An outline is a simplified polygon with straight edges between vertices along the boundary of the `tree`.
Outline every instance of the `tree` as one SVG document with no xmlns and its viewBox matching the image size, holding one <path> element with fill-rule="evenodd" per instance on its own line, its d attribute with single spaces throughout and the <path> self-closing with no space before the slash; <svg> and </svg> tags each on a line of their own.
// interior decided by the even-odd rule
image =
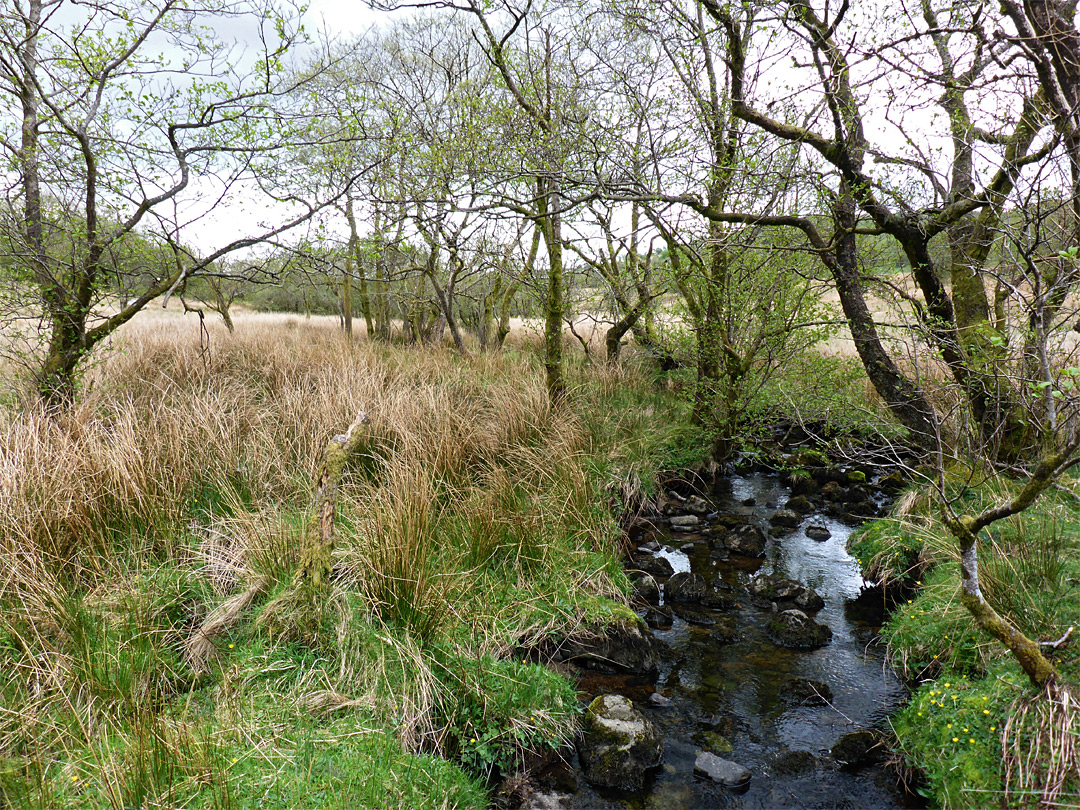
<svg viewBox="0 0 1080 810">
<path fill-rule="evenodd" d="M 173 290 L 229 254 L 274 239 L 308 219 L 339 192 L 331 188 L 316 202 L 303 203 L 277 184 L 286 146 L 307 141 L 309 120 L 304 110 L 285 101 L 294 89 L 283 63 L 301 35 L 296 8 L 267 2 L 200 0 L 194 3 L 167 0 L 86 5 L 62 0 L 26 0 L 6 4 L 0 15 L 0 140 L 16 182 L 11 190 L 14 208 L 23 214 L 3 220 L 2 245 L 26 308 L 40 312 L 43 324 L 35 383 L 42 400 L 51 408 L 64 408 L 73 401 L 79 369 L 95 347 L 154 299 Z M 252 228 L 253 235 L 236 238 L 189 261 L 176 261 L 172 246 L 183 245 L 186 228 L 243 184 L 286 208 L 278 223 Z M 138 288 L 118 304 L 108 301 L 108 254 L 133 234 L 158 246 L 145 260 L 152 264 Z M 214 24 L 225 20 L 249 28 L 260 45 L 244 55 L 214 34 Z M 217 184 L 218 192 L 199 212 L 191 213 L 199 195 Z"/>
<path fill-rule="evenodd" d="M 844 232 L 866 229 L 859 215 L 872 221 L 874 231 L 893 237 L 903 250 L 920 300 L 908 297 L 933 344 L 962 391 L 987 445 L 1001 448 L 1002 456 L 1015 458 L 1034 448 L 997 364 L 987 362 L 978 340 L 964 338 L 989 330 L 981 270 L 989 254 L 989 231 L 1024 166 L 1046 157 L 1046 149 L 1029 152 L 1041 127 L 1037 98 L 1029 95 L 1016 105 L 1006 105 L 1015 116 L 997 128 L 1000 134 L 978 138 L 995 150 L 971 168 L 972 145 L 981 132 L 965 104 L 966 89 L 976 78 L 992 81 L 978 72 L 992 60 L 982 56 L 988 39 L 981 27 L 982 4 L 960 5 L 957 13 L 968 21 L 954 20 L 952 29 L 975 41 L 968 71 L 961 73 L 947 36 L 928 3 L 921 8 L 928 28 L 912 32 L 907 26 L 912 14 L 899 16 L 906 27 L 868 53 L 856 53 L 853 46 L 845 46 L 849 5 L 843 3 L 831 17 L 822 17 L 804 0 L 787 2 L 774 26 L 789 35 L 797 66 L 804 63 L 811 71 L 802 95 L 818 100 L 809 115 L 797 105 L 786 105 L 787 116 L 776 116 L 774 102 L 756 103 L 742 78 L 732 84 L 733 111 L 739 118 L 774 137 L 811 150 L 837 177 Z M 937 181 L 938 169 L 912 140 L 914 155 L 893 153 L 871 144 L 866 134 L 864 106 L 871 89 L 888 90 L 891 105 L 897 103 L 895 89 L 881 87 L 886 71 L 875 72 L 864 62 L 893 65 L 901 53 L 904 65 L 921 63 L 910 44 L 930 41 L 937 50 L 942 68 L 918 79 L 941 90 L 952 133 L 951 187 Z M 886 356 L 862 357 L 868 374 L 898 416 L 915 404 L 925 427 L 919 432 L 932 440 L 934 423 L 921 393 Z M 726 29 L 733 72 L 745 77 L 750 54 L 742 28 L 725 6 L 706 0 L 706 9 Z M 877 165 L 902 165 L 907 183 L 922 177 L 931 185 L 929 194 L 891 187 L 870 172 L 870 159 Z M 937 235 L 950 233 L 958 283 L 950 293 L 930 243 Z M 864 74 L 868 77 L 856 93 L 855 81 Z M 854 332 L 854 311 L 844 306 Z M 974 187 L 974 177 L 987 177 L 979 189 Z M 969 219 L 976 211 L 982 212 L 974 223 Z"/>
</svg>

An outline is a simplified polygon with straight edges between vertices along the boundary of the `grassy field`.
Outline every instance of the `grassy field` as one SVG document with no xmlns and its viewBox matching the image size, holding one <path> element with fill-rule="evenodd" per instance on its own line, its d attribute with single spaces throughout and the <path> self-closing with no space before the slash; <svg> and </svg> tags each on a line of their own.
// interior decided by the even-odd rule
<svg viewBox="0 0 1080 810">
<path fill-rule="evenodd" d="M 488 778 L 546 750 L 562 748 L 577 727 L 578 701 L 566 678 L 513 658 L 512 649 L 549 635 L 587 632 L 605 622 L 631 620 L 606 483 L 647 478 L 650 459 L 680 446 L 680 406 L 628 370 L 576 370 L 571 404 L 556 414 L 548 406 L 541 369 L 530 351 L 460 358 L 446 351 L 345 342 L 331 319 L 242 314 L 233 337 L 212 323 L 209 346 L 201 344 L 196 323 L 166 313 L 133 322 L 88 376 L 77 407 L 58 421 L 29 409 L 0 410 L 0 664 L 0 806 L 17 808 L 478 807 L 490 801 Z M 359 408 L 371 415 L 371 435 L 341 488 L 333 586 L 318 615 L 291 624 L 304 632 L 287 634 L 266 609 L 290 583 L 312 501 L 315 466 L 328 438 L 347 427 Z"/>
</svg>

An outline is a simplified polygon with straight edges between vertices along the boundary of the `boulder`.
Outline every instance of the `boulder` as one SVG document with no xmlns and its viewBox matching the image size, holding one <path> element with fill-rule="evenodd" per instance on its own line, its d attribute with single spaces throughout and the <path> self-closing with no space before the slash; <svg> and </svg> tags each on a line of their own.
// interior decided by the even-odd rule
<svg viewBox="0 0 1080 810">
<path fill-rule="evenodd" d="M 717 515 L 713 520 L 713 531 L 717 533 L 722 534 L 731 529 L 749 524 L 750 520 L 749 516 L 736 512 L 725 512 Z"/>
<path fill-rule="evenodd" d="M 661 764 L 663 757 L 663 743 L 653 725 L 636 710 L 628 699 L 620 695 L 609 694 L 596 697 L 586 710 L 582 735 L 578 743 L 578 752 L 586 779 L 595 785 L 637 791 L 643 786 L 646 771 Z"/>
<path fill-rule="evenodd" d="M 864 500 L 850 506 L 847 511 L 849 516 L 855 520 L 860 521 L 872 518 L 877 517 L 879 513 L 879 509 L 876 503 L 871 500 Z"/>
<path fill-rule="evenodd" d="M 804 705 L 826 705 L 833 701 L 833 694 L 829 686 L 822 682 L 806 678 L 796 677 L 788 681 L 784 694 L 787 699 L 793 702 Z"/>
<path fill-rule="evenodd" d="M 702 751 L 697 754 L 694 768 L 695 774 L 703 776 L 728 787 L 736 788 L 746 785 L 751 779 L 750 771 L 734 762 L 720 758 L 714 754 Z"/>
<path fill-rule="evenodd" d="M 825 500 L 840 501 L 844 498 L 844 489 L 840 484 L 835 481 L 828 481 L 821 489 L 820 494 Z"/>
<path fill-rule="evenodd" d="M 818 484 L 813 477 L 808 474 L 797 474 L 791 476 L 787 483 L 791 490 L 793 495 L 800 496 L 808 496 L 814 494 L 818 487 Z"/>
<path fill-rule="evenodd" d="M 798 495 L 789 498 L 785 505 L 786 509 L 802 515 L 808 514 L 814 511 L 814 506 L 805 495 Z"/>
<path fill-rule="evenodd" d="M 790 750 L 776 753 L 768 759 L 769 770 L 775 775 L 795 775 L 815 770 L 818 763 L 817 757 L 812 752 L 801 750 Z"/>
<path fill-rule="evenodd" d="M 647 574 L 643 574 L 633 581 L 634 596 L 642 602 L 649 604 L 657 604 L 660 600 L 660 587 L 653 576 Z"/>
<path fill-rule="evenodd" d="M 732 552 L 746 557 L 763 557 L 766 543 L 765 533 L 759 527 L 751 525 L 744 525 L 730 530 L 723 538 L 723 546 Z"/>
<path fill-rule="evenodd" d="M 662 630 L 671 629 L 673 622 L 673 612 L 671 606 L 651 605 L 646 610 L 643 617 L 645 622 L 650 628 Z"/>
<path fill-rule="evenodd" d="M 702 607 L 717 610 L 726 610 L 735 606 L 736 602 L 735 598 L 732 594 L 719 592 L 710 589 L 705 594 L 701 601 Z"/>
<path fill-rule="evenodd" d="M 815 469 L 813 472 L 814 477 L 820 481 L 825 482 L 832 482 L 843 483 L 847 481 L 848 473 L 844 468 L 833 466 Z"/>
<path fill-rule="evenodd" d="M 734 619 L 728 618 L 718 618 L 714 626 L 710 632 L 710 637 L 716 644 L 731 644 L 739 639 Z"/>
<path fill-rule="evenodd" d="M 828 540 L 831 536 L 831 532 L 823 522 L 818 523 L 810 523 L 804 530 L 806 535 L 811 539 L 819 541 L 823 541 Z"/>
<path fill-rule="evenodd" d="M 701 609 L 683 604 L 675 604 L 673 607 L 674 614 L 690 624 L 707 627 L 713 627 L 716 623 L 716 617 L 709 612 Z"/>
<path fill-rule="evenodd" d="M 684 507 L 686 511 L 694 515 L 703 516 L 712 511 L 712 506 L 700 496 L 693 495 L 685 502 Z"/>
<path fill-rule="evenodd" d="M 861 485 L 852 485 L 845 490 L 841 497 L 841 501 L 846 504 L 855 504 L 868 501 L 873 502 L 870 494 L 866 487 Z"/>
<path fill-rule="evenodd" d="M 898 492 L 906 486 L 908 482 L 904 474 L 897 470 L 892 472 L 880 480 L 877 485 L 883 490 L 887 492 L 894 493 Z"/>
<path fill-rule="evenodd" d="M 796 512 L 790 509 L 783 508 L 778 510 L 769 518 L 770 525 L 786 528 L 796 528 L 802 520 L 801 516 Z"/>
<path fill-rule="evenodd" d="M 665 603 L 700 603 L 710 589 L 703 578 L 699 575 L 691 572 L 680 572 L 671 576 L 664 588 Z"/>
<path fill-rule="evenodd" d="M 833 758 L 846 767 L 855 767 L 873 762 L 881 758 L 884 752 L 883 740 L 879 733 L 868 730 L 861 730 L 844 735 L 832 748 L 830 752 Z"/>
<path fill-rule="evenodd" d="M 660 551 L 661 547 L 655 539 L 650 539 L 636 548 L 639 553 L 654 554 Z"/>
<path fill-rule="evenodd" d="M 630 619 L 618 621 L 601 628 L 587 628 L 583 631 L 561 640 L 548 640 L 527 653 L 537 660 L 571 664 L 578 667 L 608 674 L 632 674 L 654 679 L 658 676 L 660 665 L 666 646 L 654 637 L 646 624 L 635 615 Z"/>
<path fill-rule="evenodd" d="M 640 556 L 635 560 L 626 564 L 626 570 L 632 574 L 635 572 L 641 572 L 655 577 L 664 578 L 670 577 L 674 572 L 670 562 L 665 557 L 651 556 Z"/>
<path fill-rule="evenodd" d="M 832 632 L 830 628 L 813 620 L 802 611 L 797 609 L 788 609 L 777 614 L 766 624 L 766 629 L 775 642 L 783 646 L 801 649 L 811 649 L 823 646 L 831 642 Z"/>
<path fill-rule="evenodd" d="M 689 514 L 672 516 L 671 521 L 671 527 L 673 531 L 688 531 L 698 529 L 701 525 L 701 520 L 697 515 Z"/>
<path fill-rule="evenodd" d="M 812 589 L 798 582 L 773 573 L 768 575 L 758 577 L 750 581 L 748 590 L 752 596 L 787 607 L 793 606 L 803 611 L 814 612 L 822 609 L 825 604 L 823 599 Z"/>
<path fill-rule="evenodd" d="M 800 447 L 793 452 L 787 459 L 788 465 L 795 467 L 818 468 L 823 468 L 827 466 L 829 462 L 828 456 L 824 453 L 818 450 L 807 447 Z"/>
</svg>

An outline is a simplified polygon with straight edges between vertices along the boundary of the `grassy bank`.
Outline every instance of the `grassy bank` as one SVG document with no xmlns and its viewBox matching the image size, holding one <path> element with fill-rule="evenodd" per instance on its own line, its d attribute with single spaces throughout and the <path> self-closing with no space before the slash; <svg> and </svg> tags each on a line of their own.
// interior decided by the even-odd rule
<svg viewBox="0 0 1080 810">
<path fill-rule="evenodd" d="M 915 490 L 900 499 L 893 517 L 867 525 L 853 540 L 850 548 L 875 580 L 902 579 L 911 589 L 883 630 L 893 664 L 914 689 L 911 702 L 892 719 L 899 752 L 907 763 L 921 769 L 927 781 L 919 789 L 936 807 L 1076 807 L 1080 796 L 1080 764 L 1075 745 L 1080 726 L 1080 657 L 1075 641 L 1054 656 L 1060 677 L 1047 691 L 1033 690 L 1017 663 L 1002 646 L 977 630 L 960 600 L 958 551 L 939 521 L 933 499 Z M 988 600 L 1030 637 L 1050 641 L 1061 638 L 1080 616 L 1080 511 L 1078 481 L 1070 478 L 1027 511 L 994 526 L 980 552 L 980 582 Z M 969 486 L 957 476 L 953 494 L 963 499 L 963 510 L 973 513 L 1015 491 L 1017 485 L 1000 477 Z"/>
<path fill-rule="evenodd" d="M 565 744 L 576 728 L 578 705 L 571 685 L 560 675 L 514 659 L 512 649 L 552 634 L 568 634 L 629 617 L 609 501 L 664 453 L 683 445 L 679 408 L 628 371 L 579 373 L 571 407 L 556 414 L 548 408 L 541 369 L 529 352 L 461 358 L 442 351 L 344 343 L 331 322 L 251 316 L 240 322 L 235 336 L 215 332 L 207 352 L 189 323 L 133 323 L 106 360 L 92 370 L 78 406 L 59 421 L 15 408 L 0 413 L 0 553 L 5 561 L 0 590 L 0 805 L 15 807 L 476 807 L 489 803 L 488 776 Z M 371 437 L 342 486 L 333 591 L 303 639 L 282 636 L 263 610 L 291 579 L 312 498 L 315 466 L 325 441 L 351 423 L 358 408 L 371 416 Z"/>
</svg>

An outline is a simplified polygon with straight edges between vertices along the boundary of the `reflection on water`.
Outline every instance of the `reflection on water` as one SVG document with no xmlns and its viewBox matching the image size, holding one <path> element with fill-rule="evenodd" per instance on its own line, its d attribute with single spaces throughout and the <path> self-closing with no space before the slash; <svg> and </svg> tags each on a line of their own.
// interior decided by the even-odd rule
<svg viewBox="0 0 1080 810">
<path fill-rule="evenodd" d="M 735 618 L 739 640 L 729 644 L 718 643 L 706 628 L 694 626 L 676 618 L 672 628 L 655 634 L 670 645 L 674 655 L 654 688 L 674 702 L 668 709 L 653 708 L 646 699 L 651 686 L 623 682 L 617 686 L 593 679 L 585 687 L 589 692 L 622 691 L 659 727 L 665 739 L 665 765 L 638 795 L 594 790 L 581 779 L 569 806 L 580 808 L 691 808 L 718 807 L 892 808 L 904 806 L 905 798 L 882 767 L 843 771 L 827 755 L 833 744 L 846 733 L 880 725 L 905 697 L 903 687 L 886 666 L 874 629 L 854 625 L 844 615 L 844 600 L 857 596 L 864 583 L 857 563 L 844 550 L 852 529 L 835 520 L 813 514 L 801 523 L 824 520 L 832 535 L 824 542 L 807 538 L 802 528 L 769 543 L 763 561 L 723 560 L 703 541 L 695 542 L 690 554 L 668 548 L 662 552 L 676 571 L 692 570 L 711 581 L 719 577 L 740 595 L 738 606 L 725 614 Z M 774 571 L 813 587 L 827 603 L 815 618 L 833 629 L 832 643 L 814 651 L 787 650 L 768 640 L 763 628 L 770 614 L 744 597 L 749 578 Z M 693 775 L 694 760 L 704 740 L 716 747 L 718 734 L 732 750 L 722 755 L 752 770 L 750 788 L 739 795 Z M 722 511 L 743 513 L 764 528 L 771 510 L 741 505 L 752 497 L 757 504 L 785 502 L 790 492 L 773 476 L 752 475 L 733 479 L 732 496 L 718 504 Z M 789 697 L 790 683 L 796 676 L 826 683 L 834 695 L 830 706 L 805 705 Z M 658 542 L 682 546 L 686 539 L 657 536 Z M 809 752 L 815 759 L 790 752 Z"/>
</svg>

